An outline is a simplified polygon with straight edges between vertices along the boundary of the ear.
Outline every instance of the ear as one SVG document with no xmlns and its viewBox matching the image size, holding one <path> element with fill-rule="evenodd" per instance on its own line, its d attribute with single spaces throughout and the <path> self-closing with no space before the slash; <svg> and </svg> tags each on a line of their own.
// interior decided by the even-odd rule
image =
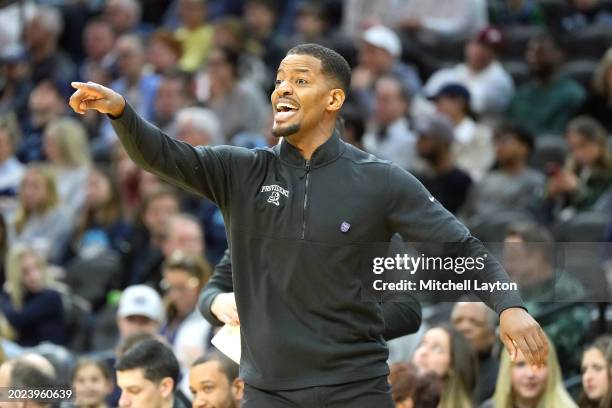
<svg viewBox="0 0 612 408">
<path fill-rule="evenodd" d="M 328 95 L 328 100 L 326 110 L 331 112 L 335 112 L 339 111 L 343 104 L 345 100 L 346 96 L 343 90 L 339 88 L 335 88 L 330 91 Z"/>
<path fill-rule="evenodd" d="M 160 381 L 159 388 L 162 398 L 168 398 L 172 395 L 174 386 L 174 381 L 173 379 L 169 377 L 165 377 Z"/>
<path fill-rule="evenodd" d="M 238 378 L 234 379 L 231 385 L 231 389 L 232 393 L 233 396 L 236 401 L 241 401 L 243 398 L 244 386 L 244 382 L 241 378 Z"/>
</svg>

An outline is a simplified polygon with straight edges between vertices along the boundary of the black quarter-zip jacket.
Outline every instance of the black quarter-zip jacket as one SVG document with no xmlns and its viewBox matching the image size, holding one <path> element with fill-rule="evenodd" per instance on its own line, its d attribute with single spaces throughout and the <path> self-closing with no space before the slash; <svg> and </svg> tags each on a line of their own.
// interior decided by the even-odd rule
<svg viewBox="0 0 612 408">
<path fill-rule="evenodd" d="M 285 141 L 272 148 L 250 150 L 233 146 L 193 147 L 169 137 L 139 117 L 128 104 L 122 116 L 112 120 L 113 126 L 131 158 L 140 166 L 185 189 L 205 196 L 217 204 L 223 213 L 232 256 L 233 278 L 237 307 L 241 322 L 242 352 L 239 376 L 251 385 L 266 390 L 294 389 L 352 382 L 388 374 L 386 344 L 382 337 L 384 324 L 379 303 L 363 301 L 363 282 L 358 273 L 363 267 L 364 248 L 371 244 L 388 242 L 394 233 L 399 233 L 405 241 L 460 243 L 476 256 L 482 253 L 483 247 L 455 217 L 442 207 L 412 175 L 391 162 L 380 160 L 346 143 L 335 133 L 306 161 L 295 147 Z M 480 295 L 482 300 L 498 313 L 509 307 L 525 307 L 516 293 L 487 292 Z M 498 263 L 490 256 L 485 268 L 475 276 L 466 276 L 488 282 L 509 282 L 509 278 Z"/>
</svg>

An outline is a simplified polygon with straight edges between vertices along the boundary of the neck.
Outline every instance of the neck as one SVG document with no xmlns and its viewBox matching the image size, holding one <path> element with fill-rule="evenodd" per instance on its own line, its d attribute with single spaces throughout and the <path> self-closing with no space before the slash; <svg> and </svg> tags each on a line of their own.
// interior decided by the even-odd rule
<svg viewBox="0 0 612 408">
<path fill-rule="evenodd" d="M 302 131 L 298 133 L 289 136 L 284 139 L 288 142 L 300 151 L 305 160 L 310 160 L 315 150 L 330 138 L 334 130 L 335 118 L 330 124 L 323 120 L 315 129 Z"/>
<path fill-rule="evenodd" d="M 172 408 L 174 404 L 174 396 L 172 395 L 167 399 L 163 401 L 161 401 L 159 408 Z"/>
<path fill-rule="evenodd" d="M 455 125 L 459 125 L 466 117 L 466 116 L 463 112 L 459 111 L 455 111 L 457 112 L 450 112 L 448 115 L 449 117 Z"/>
<path fill-rule="evenodd" d="M 518 160 L 514 160 L 516 161 L 511 161 L 503 165 L 503 170 L 505 173 L 512 174 L 517 174 L 521 172 L 525 169 L 526 166 L 524 161 Z"/>
<path fill-rule="evenodd" d="M 435 163 L 432 163 L 432 166 L 436 174 L 441 174 L 453 168 L 453 164 L 450 153 L 447 151 L 443 151 L 440 155 L 438 159 Z"/>
<path fill-rule="evenodd" d="M 517 408 L 536 408 L 539 400 L 539 397 L 531 398 L 524 398 L 520 396 L 516 395 L 515 398 L 515 402 L 514 406 Z"/>
</svg>

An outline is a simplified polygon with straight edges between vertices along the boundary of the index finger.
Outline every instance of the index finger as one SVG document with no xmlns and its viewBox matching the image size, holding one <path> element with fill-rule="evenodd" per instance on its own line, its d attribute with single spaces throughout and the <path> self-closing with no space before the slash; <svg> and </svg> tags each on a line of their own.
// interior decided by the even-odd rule
<svg viewBox="0 0 612 408">
<path fill-rule="evenodd" d="M 93 93 L 97 95 L 97 96 L 101 96 L 103 94 L 102 87 L 102 86 L 96 83 L 92 82 L 88 82 L 86 83 L 74 81 L 75 82 L 71 82 L 71 86 L 75 89 Z"/>
</svg>

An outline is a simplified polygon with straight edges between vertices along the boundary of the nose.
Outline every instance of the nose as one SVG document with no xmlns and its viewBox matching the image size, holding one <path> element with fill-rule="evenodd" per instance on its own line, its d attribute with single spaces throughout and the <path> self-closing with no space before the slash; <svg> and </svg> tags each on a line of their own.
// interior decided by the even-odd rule
<svg viewBox="0 0 612 408">
<path fill-rule="evenodd" d="M 119 407 L 123 408 L 126 407 L 130 407 L 130 401 L 128 396 L 126 396 L 126 394 L 122 392 L 119 401 Z"/>
<path fill-rule="evenodd" d="M 281 81 L 281 82 L 277 87 L 275 91 L 276 91 L 279 96 L 283 96 L 288 95 L 292 93 L 292 88 L 289 83 L 288 81 Z"/>
</svg>

